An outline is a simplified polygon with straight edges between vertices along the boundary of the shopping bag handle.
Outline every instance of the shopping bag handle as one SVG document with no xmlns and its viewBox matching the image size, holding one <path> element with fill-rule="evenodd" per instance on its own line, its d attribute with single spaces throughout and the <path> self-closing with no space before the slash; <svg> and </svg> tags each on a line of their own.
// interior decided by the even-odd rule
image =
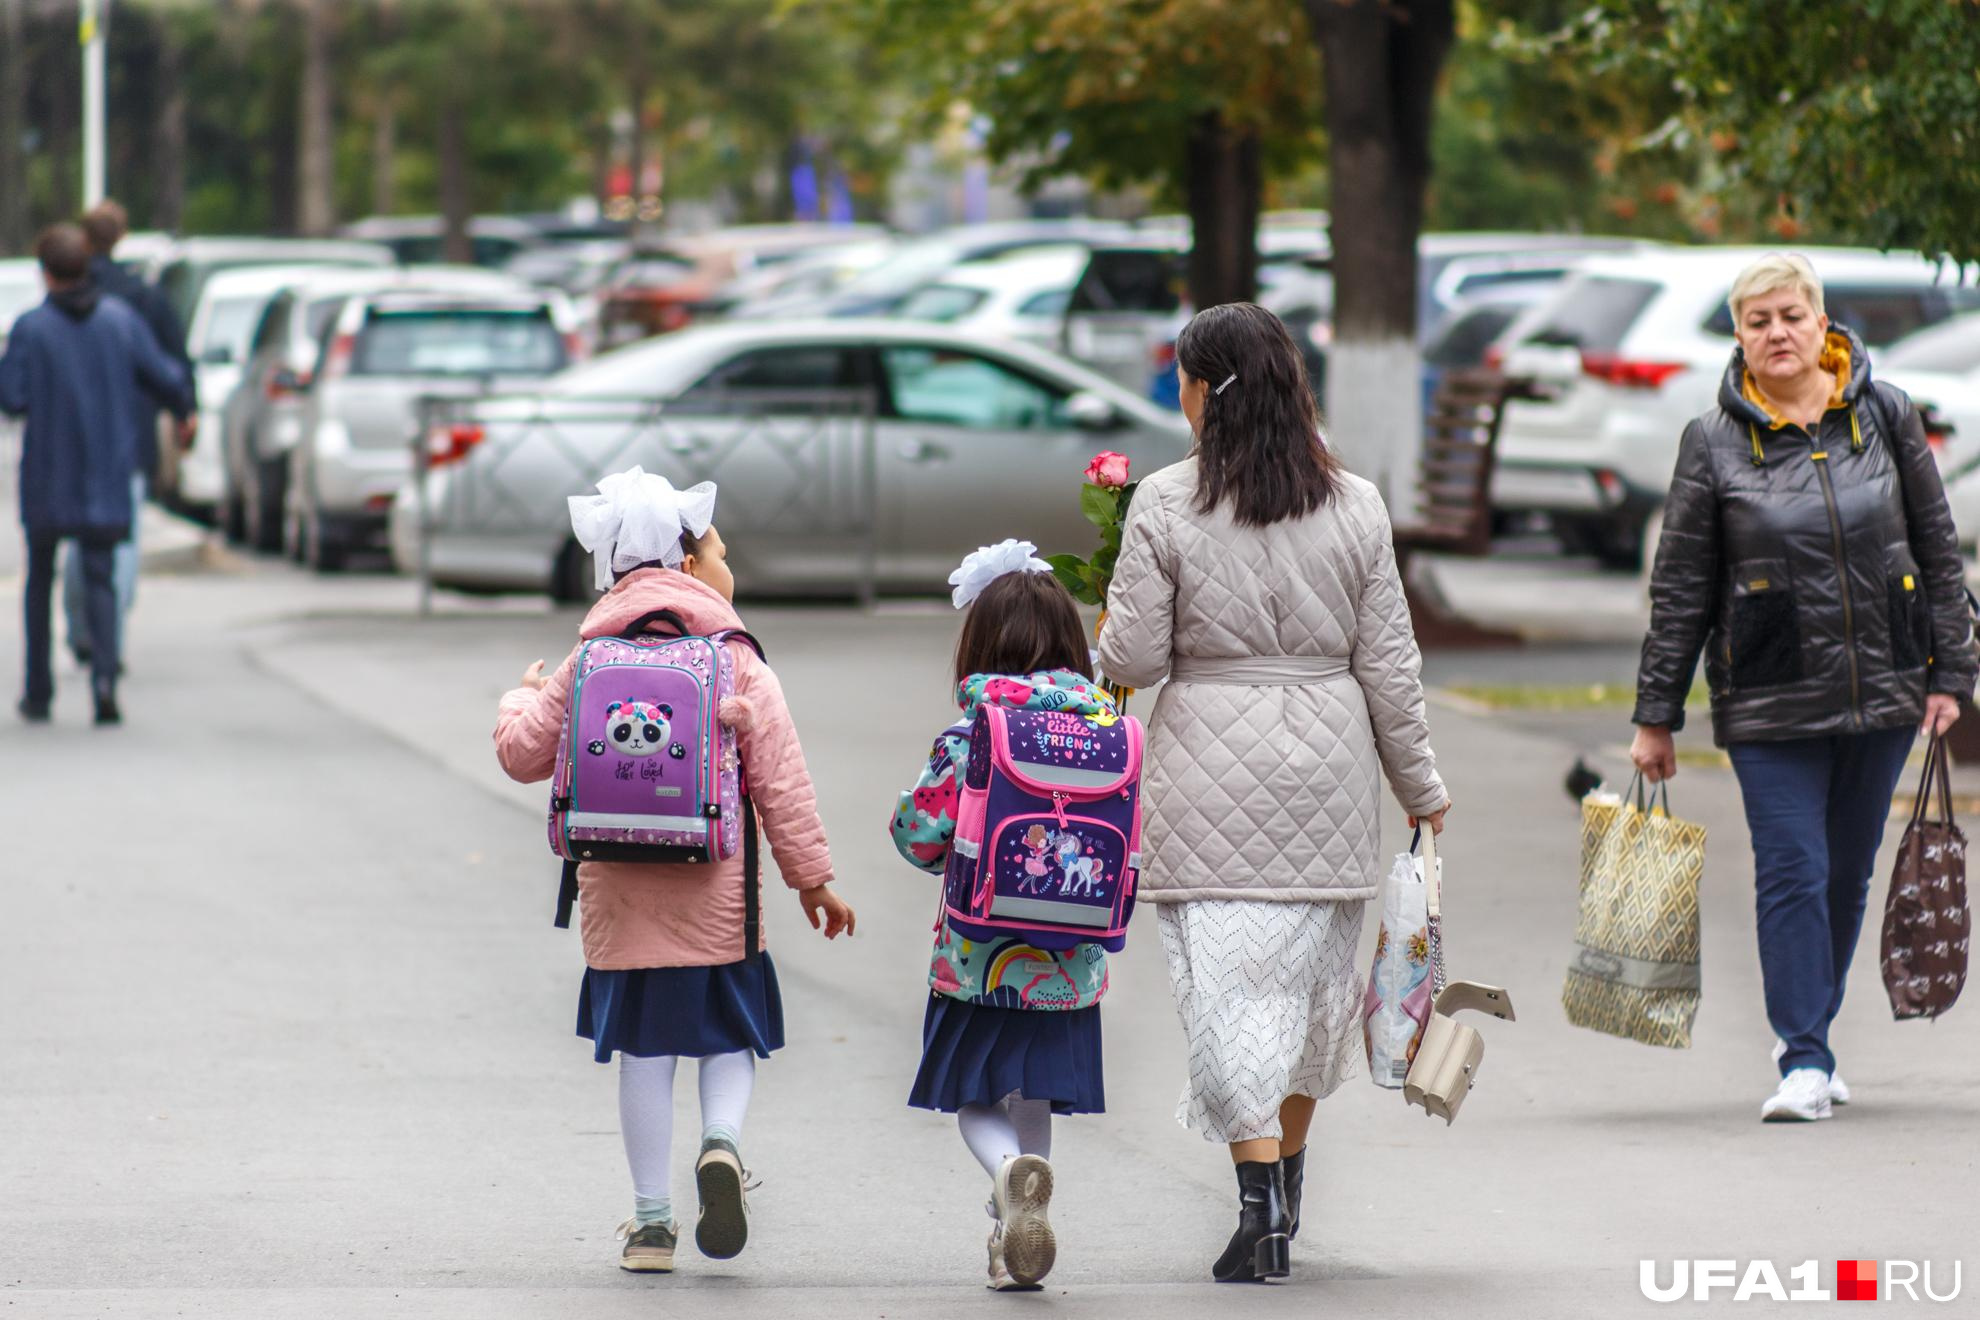
<svg viewBox="0 0 1980 1320">
<path fill-rule="evenodd" d="M 1437 833 L 1434 829 L 1426 831 L 1423 826 L 1417 825 L 1411 847 L 1412 853 L 1421 850 L 1426 887 L 1427 914 L 1433 918 L 1440 915 L 1440 872 L 1437 862 Z"/>
<path fill-rule="evenodd" d="M 1953 819 L 1947 747 L 1941 735 L 1935 733 L 1931 736 L 1912 818 L 1913 825 L 1929 822 L 1928 813 L 1936 796 L 1941 823 L 1951 824 Z"/>
<path fill-rule="evenodd" d="M 1653 785 L 1645 783 L 1643 772 L 1639 768 L 1633 775 L 1628 789 L 1622 799 L 1626 803 L 1633 799 L 1638 811 L 1647 814 L 1659 808 L 1667 818 L 1671 815 L 1668 799 L 1668 778 Z"/>
</svg>

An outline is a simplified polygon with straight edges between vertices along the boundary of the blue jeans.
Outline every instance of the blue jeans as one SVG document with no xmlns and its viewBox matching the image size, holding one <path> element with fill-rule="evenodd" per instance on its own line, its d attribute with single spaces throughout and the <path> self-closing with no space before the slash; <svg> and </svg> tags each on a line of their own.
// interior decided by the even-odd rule
<svg viewBox="0 0 1980 1320">
<path fill-rule="evenodd" d="M 134 601 L 140 566 L 138 534 L 146 492 L 145 477 L 133 476 L 133 513 L 129 537 L 115 546 L 112 569 L 116 604 L 115 616 L 118 628 L 117 651 L 120 657 L 124 651 L 125 623 Z M 73 543 L 64 558 L 62 599 L 69 647 L 80 657 L 95 650 L 87 605 L 87 593 L 80 543 Z"/>
<path fill-rule="evenodd" d="M 1917 732 L 1910 725 L 1860 734 L 1731 745 L 1729 751 L 1741 789 L 1755 856 L 1758 937 L 1766 1008 L 1773 1030 L 1787 1048 L 1778 1065 L 1782 1074 L 1802 1067 L 1836 1070 L 1827 1035 L 1843 1001 L 1846 977 L 1862 925 L 1870 882 L 1894 790 Z"/>
</svg>

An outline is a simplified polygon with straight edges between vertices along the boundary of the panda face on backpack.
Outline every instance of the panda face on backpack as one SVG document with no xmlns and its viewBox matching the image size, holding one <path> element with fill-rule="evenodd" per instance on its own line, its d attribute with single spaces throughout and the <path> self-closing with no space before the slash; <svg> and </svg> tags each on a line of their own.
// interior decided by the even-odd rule
<svg viewBox="0 0 1980 1320">
<path fill-rule="evenodd" d="M 606 735 L 604 741 L 606 748 L 630 756 L 641 757 L 653 755 L 666 745 L 671 729 L 672 708 L 667 703 L 630 702 L 612 702 L 606 709 Z"/>
</svg>

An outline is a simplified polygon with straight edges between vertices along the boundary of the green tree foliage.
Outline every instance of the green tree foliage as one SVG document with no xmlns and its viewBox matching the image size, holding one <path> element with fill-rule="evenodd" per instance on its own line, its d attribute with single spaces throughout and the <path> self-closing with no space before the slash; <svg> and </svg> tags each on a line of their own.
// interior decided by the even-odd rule
<svg viewBox="0 0 1980 1320">
<path fill-rule="evenodd" d="M 1725 228 L 1914 250 L 1970 262 L 1980 255 L 1980 100 L 1980 0 L 1859 0 L 1851 4 L 1782 4 L 1761 0 L 1583 0 L 1556 26 L 1536 22 L 1532 5 L 1501 3 L 1520 33 L 1506 48 L 1628 101 L 1645 130 L 1628 144 L 1633 151 L 1671 151 L 1698 162 L 1698 180 L 1723 212 Z"/>
</svg>

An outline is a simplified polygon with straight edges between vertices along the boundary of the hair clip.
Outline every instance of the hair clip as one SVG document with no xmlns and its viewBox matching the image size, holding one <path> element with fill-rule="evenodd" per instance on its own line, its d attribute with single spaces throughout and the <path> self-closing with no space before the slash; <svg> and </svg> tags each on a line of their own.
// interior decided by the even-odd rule
<svg viewBox="0 0 1980 1320">
<path fill-rule="evenodd" d="M 1237 381 L 1238 377 L 1236 373 L 1232 373 L 1226 380 L 1216 387 L 1214 393 L 1221 395 L 1229 386 Z"/>
</svg>

